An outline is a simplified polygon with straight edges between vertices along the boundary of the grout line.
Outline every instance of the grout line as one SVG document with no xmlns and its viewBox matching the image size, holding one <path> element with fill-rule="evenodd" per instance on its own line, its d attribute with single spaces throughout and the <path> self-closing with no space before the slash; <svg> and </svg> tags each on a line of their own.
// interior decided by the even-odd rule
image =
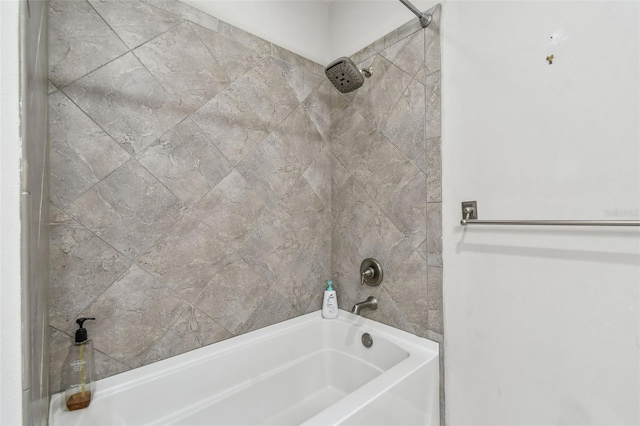
<svg viewBox="0 0 640 426">
<path fill-rule="evenodd" d="M 129 48 L 128 44 L 124 42 L 124 41 L 120 36 L 112 27 L 107 21 L 94 6 L 90 1 L 86 0 L 83 0 L 87 2 L 89 5 L 105 24 L 122 43 L 128 50 L 129 51 L 131 51 L 131 48 Z"/>
</svg>

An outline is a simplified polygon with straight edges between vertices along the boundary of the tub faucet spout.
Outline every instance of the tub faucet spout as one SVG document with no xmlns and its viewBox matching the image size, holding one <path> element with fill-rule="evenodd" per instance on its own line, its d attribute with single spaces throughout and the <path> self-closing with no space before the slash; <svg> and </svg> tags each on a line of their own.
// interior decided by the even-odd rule
<svg viewBox="0 0 640 426">
<path fill-rule="evenodd" d="M 365 309 L 367 309 L 376 310 L 378 306 L 378 302 L 376 298 L 372 296 L 369 296 L 366 301 L 358 303 L 355 304 L 352 309 L 351 312 L 356 315 L 360 315 L 361 311 Z"/>
</svg>

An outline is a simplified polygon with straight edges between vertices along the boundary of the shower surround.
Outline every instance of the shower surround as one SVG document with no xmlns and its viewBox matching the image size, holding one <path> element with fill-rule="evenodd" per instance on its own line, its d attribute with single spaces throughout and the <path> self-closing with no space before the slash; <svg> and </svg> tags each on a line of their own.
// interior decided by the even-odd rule
<svg viewBox="0 0 640 426">
<path fill-rule="evenodd" d="M 98 377 L 106 377 L 318 309 L 323 279 L 330 278 L 330 197 L 329 86 L 322 74 L 322 67 L 176 1 L 50 1 L 51 32 L 50 80 L 51 186 L 51 313 L 52 391 L 59 390 L 62 363 L 77 316 L 95 316 L 98 320 L 88 331 L 95 340 Z"/>
<path fill-rule="evenodd" d="M 441 171 L 440 21 L 441 7 L 437 6 L 428 11 L 433 15 L 433 22 L 426 28 L 422 28 L 418 20 L 413 20 L 351 56 L 360 69 L 373 67 L 373 75 L 356 91 L 345 94 L 333 90 L 331 116 L 332 144 L 332 216 L 334 220 L 332 235 L 332 271 L 343 309 L 374 295 L 379 301 L 378 310 L 363 313 L 368 317 L 440 343 L 441 418 L 444 422 L 444 333 L 442 312 Z M 384 266 L 384 279 L 380 287 L 359 286 L 359 269 L 362 259 L 374 257 Z"/>
<path fill-rule="evenodd" d="M 105 377 L 319 309 L 325 279 L 335 278 L 341 308 L 346 309 L 371 290 L 381 303 L 378 311 L 364 314 L 381 322 L 442 342 L 440 229 L 439 88 L 439 8 L 430 27 L 424 31 L 416 21 L 405 25 L 354 56 L 355 62 L 374 66 L 374 74 L 359 91 L 342 96 L 325 80 L 323 67 L 175 0 L 117 1 L 50 1 L 51 256 L 50 311 L 52 392 L 59 390 L 61 366 L 78 316 L 97 316 L 88 331 L 95 340 L 98 377 Z M 374 256 L 386 267 L 385 282 L 377 289 L 357 289 L 359 261 Z"/>
</svg>

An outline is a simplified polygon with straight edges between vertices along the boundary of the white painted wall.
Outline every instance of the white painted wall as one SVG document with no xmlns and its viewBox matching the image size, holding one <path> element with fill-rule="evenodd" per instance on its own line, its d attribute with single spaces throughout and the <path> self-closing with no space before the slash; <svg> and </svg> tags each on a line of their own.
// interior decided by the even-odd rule
<svg viewBox="0 0 640 426">
<path fill-rule="evenodd" d="M 349 56 L 412 19 L 418 19 L 397 0 L 249 0 L 182 0 L 186 3 L 242 29 L 250 32 L 302 56 L 324 65 L 341 56 Z M 425 11 L 439 2 L 431 0 L 416 0 L 412 3 L 420 10 Z"/>
<path fill-rule="evenodd" d="M 302 56 L 322 64 L 327 63 L 331 60 L 327 34 L 329 26 L 329 5 L 328 1 L 254 0 L 241 1 L 195 0 L 182 0 L 186 3 L 246 31 L 250 32 Z"/>
<path fill-rule="evenodd" d="M 19 1 L 0 1 L 0 68 L 0 245 L 0 425 L 21 425 L 22 421 L 21 321 L 20 311 L 21 301 L 20 260 L 20 163 L 22 148 L 20 138 L 19 97 L 20 93 L 19 42 Z"/>
<path fill-rule="evenodd" d="M 409 21 L 418 18 L 398 0 L 336 0 L 330 4 L 328 39 L 332 60 L 342 56 L 349 56 L 363 48 Z M 439 1 L 410 0 L 419 10 L 424 11 L 439 3 Z"/>
<path fill-rule="evenodd" d="M 478 200 L 480 219 L 640 219 L 640 33 L 639 2 L 447 2 L 443 9 L 443 151 L 444 313 L 445 317 L 447 417 L 450 425 L 640 424 L 640 229 L 579 228 L 459 227 L 461 200 Z M 608 217 L 615 210 L 627 217 Z M 553 66 L 544 59 L 553 53 Z"/>
</svg>

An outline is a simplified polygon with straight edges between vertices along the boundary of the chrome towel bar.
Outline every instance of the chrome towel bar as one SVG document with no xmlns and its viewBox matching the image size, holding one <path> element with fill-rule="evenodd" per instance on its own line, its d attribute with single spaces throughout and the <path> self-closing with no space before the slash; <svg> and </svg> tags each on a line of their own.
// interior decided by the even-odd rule
<svg viewBox="0 0 640 426">
<path fill-rule="evenodd" d="M 553 226 L 640 226 L 640 220 L 481 220 L 477 219 L 477 201 L 469 201 L 467 202 L 462 202 L 462 218 L 460 222 L 461 226 L 474 225 L 530 225 Z"/>
</svg>

